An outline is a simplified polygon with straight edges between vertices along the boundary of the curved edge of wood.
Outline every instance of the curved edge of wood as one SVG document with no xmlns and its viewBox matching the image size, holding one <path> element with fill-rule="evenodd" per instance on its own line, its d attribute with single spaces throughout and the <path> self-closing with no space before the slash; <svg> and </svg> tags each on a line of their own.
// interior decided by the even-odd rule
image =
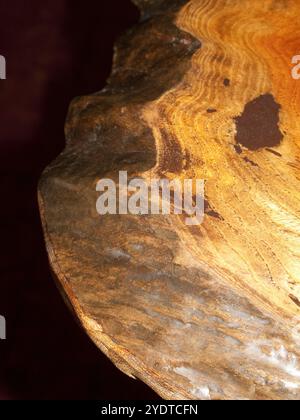
<svg viewBox="0 0 300 420">
<path fill-rule="evenodd" d="M 68 280 L 64 274 L 57 260 L 54 249 L 51 242 L 51 239 L 47 231 L 47 223 L 44 214 L 44 203 L 40 192 L 38 192 L 38 201 L 40 210 L 40 214 L 44 232 L 45 241 L 51 267 L 53 271 L 57 285 L 66 303 L 79 320 L 81 326 L 87 333 L 96 346 L 108 357 L 119 370 L 132 379 L 138 379 L 145 383 L 164 399 L 182 400 L 189 399 L 189 395 L 184 390 L 177 387 L 171 387 L 169 383 L 162 381 L 155 371 L 150 371 L 143 362 L 135 357 L 126 349 L 114 343 L 108 335 L 104 333 L 100 324 L 86 314 L 73 292 Z"/>
</svg>

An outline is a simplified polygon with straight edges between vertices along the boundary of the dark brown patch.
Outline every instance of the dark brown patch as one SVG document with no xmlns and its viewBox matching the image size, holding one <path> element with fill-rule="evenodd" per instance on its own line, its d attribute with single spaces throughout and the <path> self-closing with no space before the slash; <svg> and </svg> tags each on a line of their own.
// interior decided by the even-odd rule
<svg viewBox="0 0 300 420">
<path fill-rule="evenodd" d="M 207 113 L 213 113 L 218 112 L 216 111 L 218 110 L 214 109 L 210 108 L 212 109 L 207 109 Z"/>
<path fill-rule="evenodd" d="M 300 307 L 300 302 L 298 298 L 293 295 L 290 294 L 289 296 L 292 301 L 299 307 Z"/>
<path fill-rule="evenodd" d="M 247 157 L 245 157 L 243 158 L 245 162 L 250 164 L 255 167 L 259 167 L 259 165 Z"/>
<path fill-rule="evenodd" d="M 272 149 L 266 148 L 266 152 L 267 151 L 273 154 L 278 157 L 283 157 L 281 156 L 283 155 L 278 152 Z"/>
<path fill-rule="evenodd" d="M 243 151 L 240 145 L 238 144 L 236 145 L 234 145 L 234 150 L 235 148 L 236 153 L 241 154 L 243 153 Z"/>
<path fill-rule="evenodd" d="M 237 131 L 236 142 L 251 150 L 257 150 L 264 147 L 274 147 L 279 145 L 283 138 L 283 136 L 279 129 L 279 113 L 281 106 L 277 104 L 274 98 L 271 94 L 267 94 L 261 96 L 250 102 L 246 105 L 243 114 L 235 119 Z"/>
<path fill-rule="evenodd" d="M 225 87 L 229 87 L 231 82 L 230 83 L 230 79 L 226 78 L 224 79 L 224 83 L 223 81 Z"/>
<path fill-rule="evenodd" d="M 161 158 L 161 168 L 164 172 L 179 173 L 182 171 L 183 163 L 183 154 L 180 143 L 177 138 L 169 133 L 165 130 L 161 128 L 161 133 L 164 145 L 163 151 L 163 155 Z"/>
<path fill-rule="evenodd" d="M 205 214 L 209 216 L 223 221 L 224 219 L 219 213 L 212 208 L 208 200 L 204 200 L 204 204 Z"/>
</svg>

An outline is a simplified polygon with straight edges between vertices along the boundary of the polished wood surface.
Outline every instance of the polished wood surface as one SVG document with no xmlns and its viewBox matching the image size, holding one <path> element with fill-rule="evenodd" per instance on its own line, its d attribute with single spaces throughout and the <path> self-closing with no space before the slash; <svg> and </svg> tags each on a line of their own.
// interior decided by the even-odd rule
<svg viewBox="0 0 300 420">
<path fill-rule="evenodd" d="M 72 103 L 66 126 L 67 146 L 64 152 L 44 173 L 39 190 L 40 206 L 50 261 L 63 293 L 87 332 L 101 350 L 125 373 L 141 379 L 166 399 L 300 399 L 300 259 L 299 133 L 300 82 L 292 77 L 292 57 L 299 54 L 300 22 L 299 0 L 195 0 L 185 1 L 135 0 L 143 11 L 143 21 L 118 41 L 112 74 L 105 89 L 97 94 L 77 99 Z M 117 180 L 121 170 L 148 180 L 155 177 L 205 180 L 205 218 L 202 226 L 186 226 L 182 216 L 98 215 L 96 211 L 96 183 L 103 177 Z"/>
</svg>

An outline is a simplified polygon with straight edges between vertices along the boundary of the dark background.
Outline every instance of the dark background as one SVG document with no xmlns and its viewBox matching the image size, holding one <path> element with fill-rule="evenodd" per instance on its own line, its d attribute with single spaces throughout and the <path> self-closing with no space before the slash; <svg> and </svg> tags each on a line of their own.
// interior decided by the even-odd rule
<svg viewBox="0 0 300 420">
<path fill-rule="evenodd" d="M 42 171 L 60 152 L 64 146 L 63 126 L 69 103 L 73 97 L 97 91 L 103 87 L 110 72 L 114 40 L 125 30 L 138 21 L 139 13 L 129 0 L 88 0 L 84 1 L 66 0 L 0 0 L 0 54 L 7 58 L 7 80 L 0 80 L 0 229 L 1 236 L 0 271 L 0 315 L 5 316 L 7 321 L 7 341 L 0 341 L 0 399 L 146 399 L 156 398 L 154 393 L 141 383 L 128 378 L 117 370 L 90 341 L 77 324 L 63 302 L 51 276 L 43 239 L 36 198 L 37 182 Z"/>
</svg>

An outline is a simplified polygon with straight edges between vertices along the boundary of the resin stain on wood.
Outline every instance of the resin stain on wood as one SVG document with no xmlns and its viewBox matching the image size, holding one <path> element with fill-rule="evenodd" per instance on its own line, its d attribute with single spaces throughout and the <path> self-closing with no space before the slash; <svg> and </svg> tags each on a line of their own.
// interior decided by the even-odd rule
<svg viewBox="0 0 300 420">
<path fill-rule="evenodd" d="M 235 119 L 236 123 L 237 131 L 236 139 L 238 143 L 251 150 L 257 150 L 264 147 L 274 147 L 279 146 L 283 138 L 283 136 L 279 129 L 279 117 L 280 105 L 276 103 L 273 96 L 269 94 L 260 96 L 246 105 L 242 115 Z"/>
</svg>

